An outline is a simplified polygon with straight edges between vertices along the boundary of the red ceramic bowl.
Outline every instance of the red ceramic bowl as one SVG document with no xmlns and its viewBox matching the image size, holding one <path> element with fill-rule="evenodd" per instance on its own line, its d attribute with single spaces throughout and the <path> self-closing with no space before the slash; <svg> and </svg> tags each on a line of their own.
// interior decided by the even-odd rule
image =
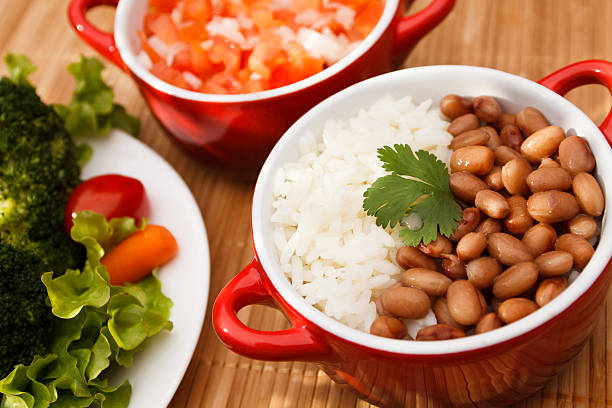
<svg viewBox="0 0 612 408">
<path fill-rule="evenodd" d="M 213 323 L 220 340 L 237 353 L 261 360 L 300 360 L 316 362 L 336 381 L 347 385 L 368 401 L 388 407 L 412 407 L 421 396 L 435 397 L 443 406 L 502 406 L 518 401 L 541 388 L 576 356 L 596 323 L 612 278 L 612 221 L 609 208 L 604 212 L 600 242 L 590 262 L 577 279 L 560 295 L 548 304 L 521 320 L 493 331 L 460 339 L 432 342 L 416 342 L 378 337 L 345 326 L 306 303 L 292 287 L 281 271 L 272 237 L 270 220 L 274 174 L 282 164 L 298 159 L 298 139 L 308 130 L 320 131 L 326 119 L 347 119 L 385 94 L 397 97 L 411 95 L 417 102 L 431 97 L 436 104 L 445 94 L 452 93 L 469 96 L 495 95 L 506 111 L 515 112 L 526 106 L 538 107 L 551 122 L 564 128 L 568 133 L 585 136 L 597 160 L 596 173 L 608 204 L 612 203 L 612 114 L 598 127 L 581 111 L 560 95 L 582 84 L 601 83 L 612 89 L 612 64 L 604 61 L 586 61 L 565 68 L 543 79 L 539 84 L 517 76 L 488 68 L 457 66 L 431 66 L 401 70 L 364 81 L 335 95 L 313 108 L 289 129 L 274 148 L 263 167 L 255 188 L 252 213 L 253 242 L 256 254 L 254 261 L 234 278 L 218 295 L 213 310 Z M 284 331 L 267 332 L 250 329 L 237 320 L 236 313 L 242 307 L 256 303 L 267 303 L 280 308 L 290 319 L 292 327 Z"/>
<path fill-rule="evenodd" d="M 306 111 L 327 97 L 356 82 L 391 70 L 393 62 L 402 61 L 421 38 L 443 20 L 453 7 L 454 0 L 432 0 L 430 5 L 423 10 L 409 17 L 403 17 L 402 0 L 387 0 L 381 19 L 367 38 L 353 51 L 331 67 L 307 79 L 279 88 L 262 92 L 234 95 L 219 95 L 194 92 L 175 87 L 155 77 L 137 62 L 136 56 L 141 48 L 137 33 L 147 9 L 148 0 L 72 0 L 69 7 L 69 18 L 78 34 L 101 54 L 131 74 L 155 115 L 170 134 L 187 149 L 205 161 L 243 177 L 254 179 L 268 153 L 282 134 Z M 90 8 L 104 4 L 117 6 L 115 19 L 114 34 L 101 32 L 87 21 L 85 14 Z"/>
</svg>

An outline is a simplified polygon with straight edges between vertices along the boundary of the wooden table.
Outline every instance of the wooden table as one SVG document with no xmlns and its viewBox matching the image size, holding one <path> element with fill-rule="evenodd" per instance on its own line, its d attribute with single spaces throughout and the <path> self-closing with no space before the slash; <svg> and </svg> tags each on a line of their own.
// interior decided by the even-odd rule
<svg viewBox="0 0 612 408">
<path fill-rule="evenodd" d="M 313 365 L 302 363 L 273 363 L 250 360 L 228 351 L 218 340 L 211 326 L 210 311 L 217 293 L 253 257 L 250 233 L 250 209 L 252 185 L 228 179 L 211 171 L 187 154 L 170 140 L 151 114 L 130 78 L 109 63 L 104 77 L 114 86 L 116 97 L 131 113 L 140 117 L 143 124 L 140 140 L 160 153 L 183 177 L 198 202 L 206 224 L 210 245 L 212 274 L 208 310 L 199 343 L 187 372 L 170 406 L 218 408 L 225 407 L 370 407 L 333 382 Z M 450 17 L 419 44 L 404 65 L 411 66 L 438 64 L 463 64 L 488 66 L 536 80 L 557 69 L 576 61 L 593 58 L 612 60 L 612 28 L 607 28 L 612 18 L 612 0 L 459 0 Z M 66 14 L 68 0 L 0 0 L 0 50 L 2 55 L 9 51 L 28 54 L 40 69 L 31 77 L 46 102 L 68 102 L 73 85 L 72 77 L 64 70 L 66 65 L 77 60 L 80 54 L 95 55 L 94 51 L 82 42 L 68 25 Z M 606 338 L 612 331 L 606 323 L 612 308 L 610 300 L 592 336 L 579 356 L 561 376 L 535 395 L 516 406 L 523 407 L 600 407 L 612 404 L 612 373 L 608 376 L 607 370 L 612 368 L 612 343 Z M 571 92 L 567 97 L 584 110 L 598 124 L 609 111 L 611 97 L 603 87 L 589 86 Z M 240 315 L 251 327 L 277 331 L 287 324 L 281 312 L 258 306 L 243 310 Z M 112 30 L 113 9 L 101 7 L 90 12 L 91 19 L 104 29 Z M 423 398 L 417 402 L 417 407 L 437 407 L 436 403 Z M 417 0 L 411 10 L 422 8 L 429 1 Z"/>
</svg>

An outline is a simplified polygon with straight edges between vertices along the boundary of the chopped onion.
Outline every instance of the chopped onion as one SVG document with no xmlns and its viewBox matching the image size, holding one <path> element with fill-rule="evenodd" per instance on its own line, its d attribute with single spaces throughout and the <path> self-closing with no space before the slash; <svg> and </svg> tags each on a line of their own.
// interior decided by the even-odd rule
<svg viewBox="0 0 612 408">
<path fill-rule="evenodd" d="M 302 25 L 311 26 L 323 18 L 322 14 L 312 9 L 308 9 L 296 15 L 294 21 L 298 24 Z"/>
<path fill-rule="evenodd" d="M 345 55 L 348 42 L 345 37 L 336 37 L 331 30 L 324 30 L 324 34 L 317 31 L 301 27 L 299 30 L 297 36 L 297 41 L 312 55 L 324 57 L 326 63 L 330 65 L 337 61 Z"/>
<path fill-rule="evenodd" d="M 181 51 L 182 51 L 187 48 L 188 48 L 188 45 L 182 42 L 178 42 L 168 46 L 168 52 L 165 58 L 168 66 L 172 66 L 174 59 L 175 55 Z"/>
<path fill-rule="evenodd" d="M 353 26 L 356 13 L 352 8 L 342 5 L 338 5 L 336 11 L 334 18 L 338 23 L 342 25 L 344 29 L 348 32 Z"/>
<path fill-rule="evenodd" d="M 142 50 L 137 54 L 136 58 L 139 63 L 147 70 L 151 69 L 153 65 L 152 62 L 147 54 L 147 53 Z"/>
<path fill-rule="evenodd" d="M 163 58 L 165 59 L 169 53 L 169 47 L 160 39 L 157 36 L 153 35 L 148 38 L 148 42 L 151 47 L 155 52 Z"/>
<path fill-rule="evenodd" d="M 182 75 L 186 82 L 194 89 L 199 89 L 203 82 L 200 78 L 188 71 L 184 71 L 183 70 Z"/>
<path fill-rule="evenodd" d="M 294 31 L 288 27 L 286 26 L 278 26 L 274 31 L 275 33 L 281 37 L 281 39 L 283 46 L 287 45 L 288 43 L 296 41 L 296 35 Z"/>
<path fill-rule="evenodd" d="M 245 44 L 246 40 L 243 34 L 241 33 L 239 24 L 237 19 L 229 17 L 224 17 L 214 16 L 212 20 L 206 24 L 206 30 L 212 35 L 219 35 L 224 37 L 240 45 Z"/>
<path fill-rule="evenodd" d="M 237 20 L 240 27 L 249 30 L 253 28 L 254 24 L 251 18 L 246 15 L 242 12 L 239 12 L 236 17 Z"/>
</svg>

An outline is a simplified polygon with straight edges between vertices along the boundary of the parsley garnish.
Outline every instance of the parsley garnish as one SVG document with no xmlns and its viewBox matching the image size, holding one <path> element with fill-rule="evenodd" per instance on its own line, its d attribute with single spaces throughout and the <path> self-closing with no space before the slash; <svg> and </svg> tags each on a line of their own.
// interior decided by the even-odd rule
<svg viewBox="0 0 612 408">
<path fill-rule="evenodd" d="M 378 157 L 383 163 L 383 168 L 392 174 L 378 178 L 365 192 L 363 206 L 368 215 L 376 216 L 376 224 L 384 228 L 388 225 L 392 227 L 401 222 L 404 217 L 412 213 L 418 214 L 424 222 L 420 230 L 410 230 L 404 227 L 400 231 L 400 236 L 405 244 L 409 246 L 416 246 L 422 241 L 425 245 L 436 239 L 438 231 L 443 235 L 448 237 L 455 231 L 462 216 L 461 210 L 454 198 L 449 186 L 449 175 L 446 165 L 432 154 L 421 149 L 414 154 L 409 146 L 396 144 L 393 148 L 386 146 L 378 149 Z"/>
</svg>

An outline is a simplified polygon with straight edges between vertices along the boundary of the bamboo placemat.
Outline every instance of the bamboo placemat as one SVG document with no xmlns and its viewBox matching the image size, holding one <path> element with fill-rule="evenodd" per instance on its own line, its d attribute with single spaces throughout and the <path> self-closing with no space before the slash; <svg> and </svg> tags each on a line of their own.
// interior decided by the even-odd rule
<svg viewBox="0 0 612 408">
<path fill-rule="evenodd" d="M 302 363 L 270 363 L 243 358 L 227 350 L 216 338 L 210 322 L 210 311 L 218 291 L 253 257 L 250 236 L 250 208 L 252 185 L 230 180 L 203 166 L 170 141 L 151 114 L 130 78 L 110 64 L 104 75 L 115 88 L 116 98 L 143 121 L 141 140 L 160 153 L 182 176 L 197 199 L 205 221 L 209 237 L 212 273 L 208 311 L 198 346 L 187 372 L 170 406 L 174 408 L 191 407 L 221 408 L 226 407 L 316 407 L 339 408 L 371 406 L 334 383 L 313 365 Z M 488 66 L 536 80 L 557 69 L 576 61 L 593 58 L 612 60 L 612 0 L 457 0 L 457 5 L 449 18 L 422 41 L 407 60 L 405 66 L 440 64 L 462 64 Z M 79 54 L 95 55 L 94 51 L 77 38 L 65 18 L 68 0 L 0 0 L 0 53 L 13 52 L 27 53 L 40 68 L 32 78 L 44 100 L 67 103 L 73 80 L 65 70 L 67 63 L 77 60 Z M 612 406 L 612 345 L 607 338 L 611 331 L 606 318 L 612 314 L 611 296 L 592 336 L 579 356 L 563 374 L 542 390 L 515 407 L 595 407 Z M 603 87 L 588 86 L 571 92 L 568 96 L 598 124 L 610 109 L 611 97 Z M 257 305 L 241 311 L 241 318 L 255 329 L 278 330 L 287 326 L 281 312 Z M 112 30 L 113 10 L 107 6 L 90 12 L 91 19 L 107 30 Z M 416 402 L 417 407 L 439 407 L 424 396 Z M 411 11 L 421 9 L 429 0 L 417 0 Z"/>
</svg>

